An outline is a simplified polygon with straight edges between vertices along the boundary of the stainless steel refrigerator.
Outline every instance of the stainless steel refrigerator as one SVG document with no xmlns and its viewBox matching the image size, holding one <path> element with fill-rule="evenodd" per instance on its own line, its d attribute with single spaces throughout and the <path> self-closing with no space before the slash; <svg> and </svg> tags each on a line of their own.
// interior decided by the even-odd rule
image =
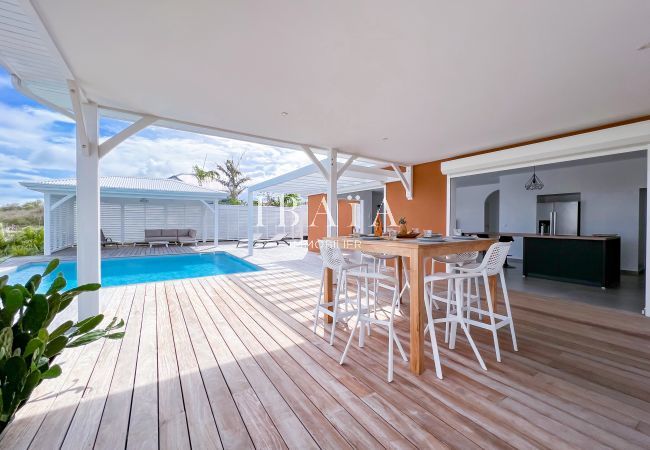
<svg viewBox="0 0 650 450">
<path fill-rule="evenodd" d="M 552 195 L 538 196 L 537 203 L 537 232 L 542 234 L 559 235 L 580 235 L 580 205 L 579 194 L 560 194 Z"/>
</svg>

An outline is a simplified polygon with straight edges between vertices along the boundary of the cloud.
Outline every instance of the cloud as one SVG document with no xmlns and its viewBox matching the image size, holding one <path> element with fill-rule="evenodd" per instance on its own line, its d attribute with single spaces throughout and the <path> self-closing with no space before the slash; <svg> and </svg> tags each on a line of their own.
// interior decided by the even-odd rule
<svg viewBox="0 0 650 450">
<path fill-rule="evenodd" d="M 204 165 L 210 169 L 230 158 L 238 159 L 242 155 L 241 170 L 252 179 L 251 185 L 309 164 L 309 160 L 302 152 L 235 140 L 156 127 L 150 127 L 117 147 L 101 161 L 100 170 L 103 176 L 169 177 L 173 175 L 191 172 L 193 165 Z M 64 115 L 32 105 L 28 99 L 22 103 L 14 103 L 16 92 L 4 88 L 5 77 L 0 77 L 0 204 L 39 198 L 41 194 L 25 189 L 18 182 L 48 178 L 73 177 L 75 172 L 75 143 L 74 122 Z M 128 124 L 120 121 L 103 119 L 101 126 L 103 140 Z M 12 102 L 6 101 L 7 92 L 11 94 Z"/>
</svg>

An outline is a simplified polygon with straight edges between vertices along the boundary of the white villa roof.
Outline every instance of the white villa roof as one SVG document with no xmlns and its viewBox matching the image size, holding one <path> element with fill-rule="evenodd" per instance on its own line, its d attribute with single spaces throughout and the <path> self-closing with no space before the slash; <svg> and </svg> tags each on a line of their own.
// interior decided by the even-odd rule
<svg viewBox="0 0 650 450">
<path fill-rule="evenodd" d="M 75 80 L 86 98 L 98 104 L 103 115 L 135 119 L 139 113 L 157 117 L 159 125 L 296 148 L 305 145 L 410 165 L 649 114 L 650 50 L 641 50 L 648 42 L 649 0 L 580 0 L 525 2 L 509 0 L 462 2 L 427 0 L 404 3 L 387 0 L 365 1 L 290 2 L 285 0 L 255 3 L 218 0 L 207 2 L 165 2 L 163 8 L 158 0 L 96 2 L 84 0 L 4 0 L 0 9 L 0 62 L 17 77 L 14 81 L 55 106 L 71 110 L 66 80 Z"/>
<path fill-rule="evenodd" d="M 167 179 L 127 177 L 100 177 L 100 191 L 102 195 L 117 197 L 149 197 L 164 198 L 205 199 L 210 200 L 226 198 L 227 194 L 221 191 L 217 191 L 171 179 Z M 21 182 L 22 185 L 32 190 L 45 193 L 74 193 L 76 189 L 76 178 L 56 179 L 33 182 Z"/>
</svg>

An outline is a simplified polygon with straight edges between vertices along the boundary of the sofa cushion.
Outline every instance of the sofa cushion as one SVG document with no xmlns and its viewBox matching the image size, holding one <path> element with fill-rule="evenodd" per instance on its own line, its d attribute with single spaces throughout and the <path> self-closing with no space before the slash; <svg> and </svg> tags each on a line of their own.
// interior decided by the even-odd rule
<svg viewBox="0 0 650 450">
<path fill-rule="evenodd" d="M 189 237 L 189 235 L 190 229 L 179 229 L 178 228 L 177 233 L 178 238 L 185 237 Z"/>
<path fill-rule="evenodd" d="M 153 238 L 160 237 L 162 234 L 162 230 L 160 229 L 145 229 L 145 238 Z"/>
<path fill-rule="evenodd" d="M 161 232 L 161 238 L 164 240 L 176 240 L 178 237 L 178 230 L 176 229 L 162 229 Z"/>
</svg>

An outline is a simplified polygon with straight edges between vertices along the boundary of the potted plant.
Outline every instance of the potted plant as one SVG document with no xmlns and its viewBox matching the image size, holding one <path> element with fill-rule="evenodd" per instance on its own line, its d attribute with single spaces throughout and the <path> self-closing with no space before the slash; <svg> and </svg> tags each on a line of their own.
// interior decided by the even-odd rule
<svg viewBox="0 0 650 450">
<path fill-rule="evenodd" d="M 87 284 L 62 292 L 66 285 L 63 275 L 59 274 L 44 293 L 39 292 L 43 278 L 51 273 L 58 267 L 59 262 L 56 258 L 50 262 L 43 273 L 35 275 L 25 284 L 10 284 L 8 275 L 0 276 L 0 297 L 2 304 L 0 311 L 0 433 L 13 418 L 17 410 L 25 403 L 36 386 L 46 379 L 55 378 L 61 375 L 62 369 L 54 360 L 66 348 L 84 346 L 101 338 L 114 339 L 121 339 L 125 333 L 115 331 L 124 326 L 124 321 L 113 318 L 104 328 L 98 328 L 104 320 L 102 313 L 77 322 L 68 320 L 52 330 L 50 326 L 57 315 L 66 309 L 77 297 L 80 292 L 94 291 L 100 288 L 100 284 Z"/>
</svg>

